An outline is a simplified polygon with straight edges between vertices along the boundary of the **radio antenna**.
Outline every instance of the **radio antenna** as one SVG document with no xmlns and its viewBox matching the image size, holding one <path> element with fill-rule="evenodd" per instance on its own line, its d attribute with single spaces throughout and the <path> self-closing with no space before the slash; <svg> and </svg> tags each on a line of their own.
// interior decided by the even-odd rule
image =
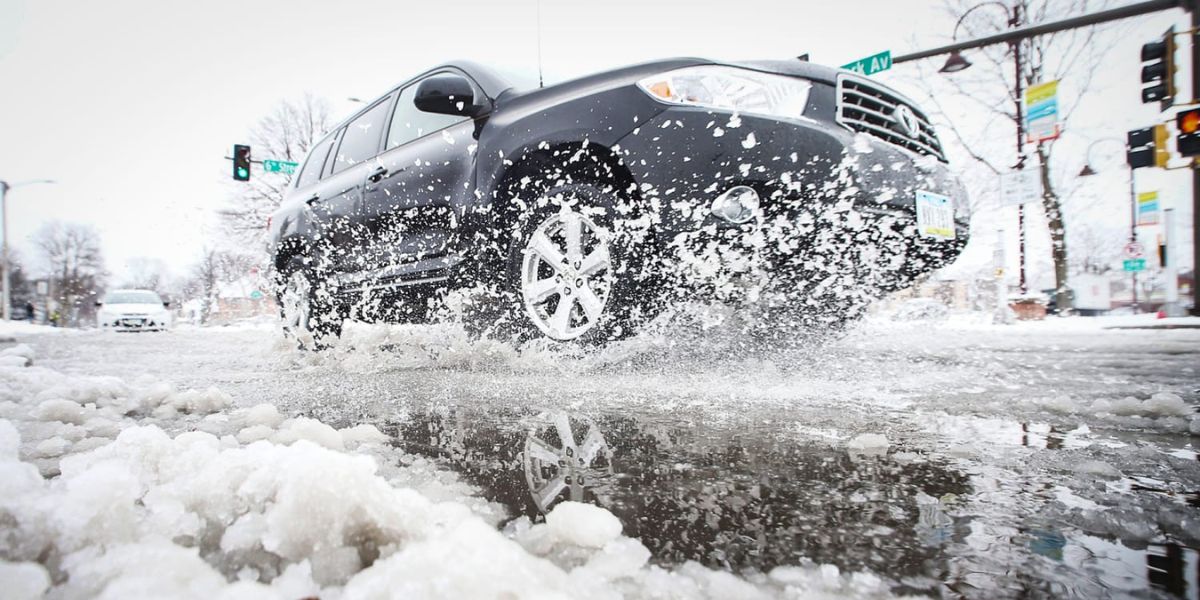
<svg viewBox="0 0 1200 600">
<path fill-rule="evenodd" d="M 541 0 L 536 0 L 536 31 L 537 53 L 537 57 L 539 81 L 539 88 L 544 88 L 543 70 L 542 63 L 541 21 Z"/>
</svg>

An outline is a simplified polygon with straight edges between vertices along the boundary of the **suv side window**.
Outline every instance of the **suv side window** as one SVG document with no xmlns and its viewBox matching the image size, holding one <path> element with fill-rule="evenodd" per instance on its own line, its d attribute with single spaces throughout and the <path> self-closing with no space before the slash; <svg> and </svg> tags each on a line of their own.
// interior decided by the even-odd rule
<svg viewBox="0 0 1200 600">
<path fill-rule="evenodd" d="M 414 103 L 415 94 L 420 81 L 415 81 L 401 91 L 390 123 L 385 150 L 389 150 L 411 141 L 468 119 L 470 117 L 431 113 L 418 110 Z M 442 75 L 446 73 L 436 73 L 430 76 Z"/>
<path fill-rule="evenodd" d="M 381 133 L 387 112 L 391 95 L 378 102 L 347 125 L 336 154 L 332 172 L 336 173 L 373 157 L 377 154 Z"/>
<path fill-rule="evenodd" d="M 308 160 L 302 168 L 295 187 L 300 188 L 312 184 L 318 181 L 322 172 L 325 161 L 333 144 L 336 139 L 336 135 L 331 134 L 316 144 L 309 154 Z"/>
</svg>

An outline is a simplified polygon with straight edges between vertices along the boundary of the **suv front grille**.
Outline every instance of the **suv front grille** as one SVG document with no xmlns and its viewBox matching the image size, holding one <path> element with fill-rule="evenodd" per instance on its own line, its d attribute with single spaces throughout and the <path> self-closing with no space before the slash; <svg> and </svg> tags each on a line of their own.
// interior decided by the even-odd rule
<svg viewBox="0 0 1200 600">
<path fill-rule="evenodd" d="M 941 145 L 932 125 L 924 113 L 904 98 L 882 86 L 861 78 L 840 75 L 837 82 L 838 94 L 837 121 L 851 130 L 868 134 L 889 143 L 923 155 L 933 156 L 942 162 L 946 162 Z M 913 133 L 906 131 L 897 118 L 896 113 L 899 106 L 906 106 L 916 118 L 917 131 Z"/>
</svg>

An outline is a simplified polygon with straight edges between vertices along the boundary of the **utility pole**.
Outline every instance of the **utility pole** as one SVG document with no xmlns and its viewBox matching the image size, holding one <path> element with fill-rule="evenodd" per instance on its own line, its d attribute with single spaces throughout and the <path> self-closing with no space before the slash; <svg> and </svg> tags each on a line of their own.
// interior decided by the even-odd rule
<svg viewBox="0 0 1200 600">
<path fill-rule="evenodd" d="M 24 185 L 39 183 L 54 184 L 54 180 L 34 180 L 11 184 L 4 180 L 0 180 L 0 218 L 3 222 L 0 232 L 3 236 L 0 258 L 0 300 L 3 304 L 0 315 L 6 321 L 11 319 L 11 304 L 8 222 L 7 211 L 7 199 L 8 193 L 11 189 Z"/>
</svg>

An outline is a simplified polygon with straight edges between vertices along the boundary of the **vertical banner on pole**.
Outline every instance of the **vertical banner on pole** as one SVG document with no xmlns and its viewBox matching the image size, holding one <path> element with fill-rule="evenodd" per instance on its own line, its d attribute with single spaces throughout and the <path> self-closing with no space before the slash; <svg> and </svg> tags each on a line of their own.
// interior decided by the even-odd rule
<svg viewBox="0 0 1200 600">
<path fill-rule="evenodd" d="M 1159 218 L 1160 206 L 1158 192 L 1156 191 L 1141 192 L 1137 196 L 1137 225 L 1155 225 L 1159 223 Z"/>
<path fill-rule="evenodd" d="M 1030 143 L 1040 143 L 1058 138 L 1061 133 L 1061 125 L 1059 119 L 1057 96 L 1057 87 L 1059 82 L 1056 80 L 1035 85 L 1027 89 L 1024 95 L 1026 140 Z"/>
</svg>

